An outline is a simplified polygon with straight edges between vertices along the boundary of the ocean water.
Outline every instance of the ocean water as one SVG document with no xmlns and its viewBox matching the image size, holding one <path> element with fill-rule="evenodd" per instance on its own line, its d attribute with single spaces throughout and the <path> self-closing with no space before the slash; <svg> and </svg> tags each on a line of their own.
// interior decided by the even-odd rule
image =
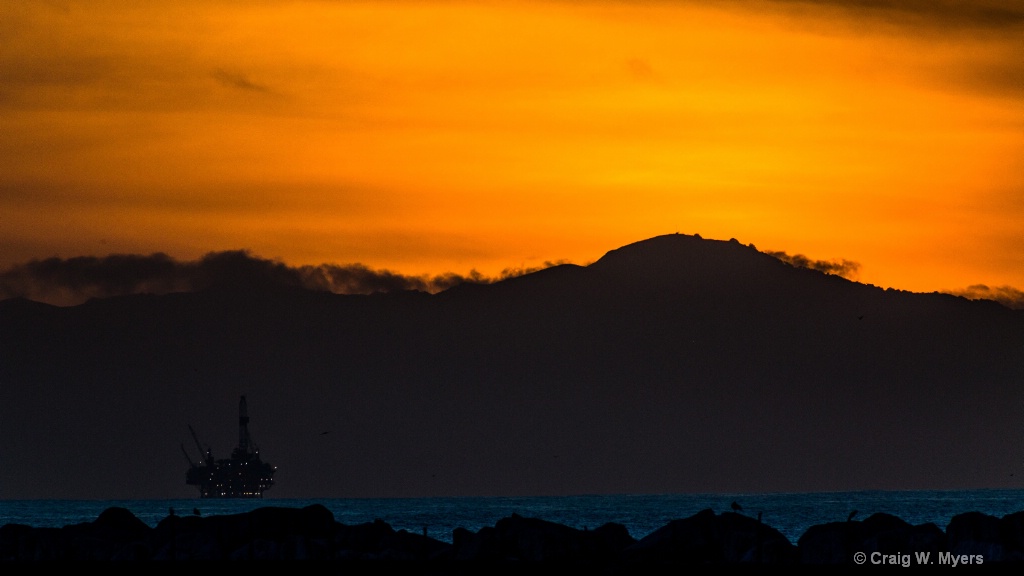
<svg viewBox="0 0 1024 576">
<path fill-rule="evenodd" d="M 872 491 L 817 493 L 621 495 L 591 495 L 548 497 L 487 497 L 371 499 L 279 499 L 230 500 L 200 499 L 154 500 L 0 500 L 0 526 L 13 523 L 42 527 L 56 527 L 94 521 L 104 509 L 115 506 L 126 508 L 146 524 L 155 527 L 173 508 L 178 515 L 198 513 L 205 516 L 241 513 L 266 506 L 298 508 L 317 503 L 327 507 L 339 523 L 354 525 L 381 519 L 396 529 L 426 534 L 441 541 L 452 542 L 452 531 L 460 527 L 474 532 L 513 514 L 547 520 L 581 529 L 592 529 L 609 522 L 622 523 L 634 538 L 642 538 L 673 520 L 688 517 L 706 508 L 718 513 L 730 511 L 733 501 L 742 506 L 742 513 L 755 517 L 760 513 L 763 522 L 777 529 L 794 543 L 812 525 L 844 520 L 855 510 L 860 521 L 877 512 L 891 513 L 914 525 L 933 523 L 943 530 L 955 515 L 973 510 L 998 517 L 1024 510 L 1024 490 L 967 490 L 963 491 Z"/>
</svg>

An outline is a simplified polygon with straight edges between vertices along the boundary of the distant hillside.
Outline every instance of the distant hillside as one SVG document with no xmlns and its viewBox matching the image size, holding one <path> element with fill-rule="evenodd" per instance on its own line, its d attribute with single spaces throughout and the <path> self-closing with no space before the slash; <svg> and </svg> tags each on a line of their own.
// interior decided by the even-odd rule
<svg viewBox="0 0 1024 576">
<path fill-rule="evenodd" d="M 587 267 L 563 265 L 489 285 L 463 284 L 433 296 L 419 291 L 353 297 L 301 290 L 215 291 L 102 299 L 63 309 L 14 298 L 0 303 L 0 498 L 148 498 L 192 496 L 179 443 L 195 452 L 187 427 L 190 423 L 217 456 L 227 456 L 237 440 L 237 396 L 248 395 L 251 433 L 264 458 L 279 467 L 277 483 L 266 497 L 381 496 L 825 490 L 1018 486 L 1021 481 L 1024 393 L 1024 315 L 991 302 L 885 290 L 787 264 L 741 243 L 670 234 L 620 247 Z"/>
</svg>

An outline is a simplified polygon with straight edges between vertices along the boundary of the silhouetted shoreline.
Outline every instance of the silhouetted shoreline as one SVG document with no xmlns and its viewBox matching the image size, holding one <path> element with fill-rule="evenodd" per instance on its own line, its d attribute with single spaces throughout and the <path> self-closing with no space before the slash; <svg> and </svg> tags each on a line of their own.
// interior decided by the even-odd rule
<svg viewBox="0 0 1024 576">
<path fill-rule="evenodd" d="M 21 563 L 73 561 L 109 562 L 252 561 L 304 561 L 343 562 L 352 566 L 388 564 L 443 568 L 447 572 L 469 570 L 481 566 L 525 566 L 555 563 L 598 566 L 606 573 L 650 567 L 740 564 L 807 565 L 880 564 L 914 565 L 923 564 L 948 565 L 1021 563 L 1024 559 L 1024 511 L 998 517 L 971 511 L 954 516 L 944 529 L 932 523 L 914 525 L 890 514 L 877 513 L 858 519 L 810 526 L 795 545 L 773 527 L 741 511 L 717 513 L 709 509 L 670 522 L 647 535 L 632 535 L 617 522 L 582 530 L 541 519 L 513 514 L 475 532 L 460 528 L 453 531 L 451 543 L 403 530 L 395 530 L 383 520 L 354 525 L 340 524 L 326 507 L 317 504 L 300 508 L 263 507 L 241 514 L 205 516 L 172 510 L 155 528 L 145 524 L 126 508 L 112 507 L 103 511 L 95 521 L 56 528 L 37 528 L 19 523 L 0 526 L 0 563 Z"/>
</svg>

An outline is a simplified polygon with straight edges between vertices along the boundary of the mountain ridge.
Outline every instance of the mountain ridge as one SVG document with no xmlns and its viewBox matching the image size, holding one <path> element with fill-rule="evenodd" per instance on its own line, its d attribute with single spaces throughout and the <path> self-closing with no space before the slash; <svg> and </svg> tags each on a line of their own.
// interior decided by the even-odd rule
<svg viewBox="0 0 1024 576">
<path fill-rule="evenodd" d="M 190 423 L 218 454 L 233 446 L 232 410 L 242 392 L 250 399 L 251 428 L 265 458 L 279 467 L 278 484 L 267 497 L 485 495 L 710 491 L 766 491 L 1011 486 L 1024 430 L 1016 409 L 1024 404 L 1024 316 L 997 304 L 944 295 L 887 290 L 791 265 L 737 242 L 669 234 L 615 249 L 589 266 L 562 265 L 493 284 L 459 286 L 437 294 L 411 292 L 350 296 L 300 290 L 216 291 L 102 299 L 64 309 L 20 300 L 0 303 L 0 450 L 9 464 L 0 473 L 0 498 L 86 498 L 187 497 L 180 449 Z"/>
</svg>

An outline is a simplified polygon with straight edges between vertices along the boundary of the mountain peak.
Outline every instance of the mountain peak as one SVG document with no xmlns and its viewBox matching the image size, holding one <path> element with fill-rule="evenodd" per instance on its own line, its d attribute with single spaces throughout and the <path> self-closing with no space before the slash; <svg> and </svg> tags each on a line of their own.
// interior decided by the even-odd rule
<svg viewBox="0 0 1024 576">
<path fill-rule="evenodd" d="M 626 245 L 608 252 L 590 267 L 599 271 L 648 275 L 652 273 L 667 274 L 691 273 L 698 270 L 736 270 L 751 267 L 777 266 L 782 263 L 775 258 L 759 252 L 755 247 L 742 244 L 734 238 L 727 241 L 706 239 L 697 234 L 689 235 L 676 233 L 658 236 Z"/>
<path fill-rule="evenodd" d="M 698 234 L 690 235 L 678 233 L 662 235 L 631 243 L 608 252 L 599 261 L 623 257 L 636 258 L 648 258 L 669 259 L 681 256 L 696 254 L 711 250 L 742 248 L 746 248 L 734 238 L 727 241 L 706 239 Z"/>
</svg>

